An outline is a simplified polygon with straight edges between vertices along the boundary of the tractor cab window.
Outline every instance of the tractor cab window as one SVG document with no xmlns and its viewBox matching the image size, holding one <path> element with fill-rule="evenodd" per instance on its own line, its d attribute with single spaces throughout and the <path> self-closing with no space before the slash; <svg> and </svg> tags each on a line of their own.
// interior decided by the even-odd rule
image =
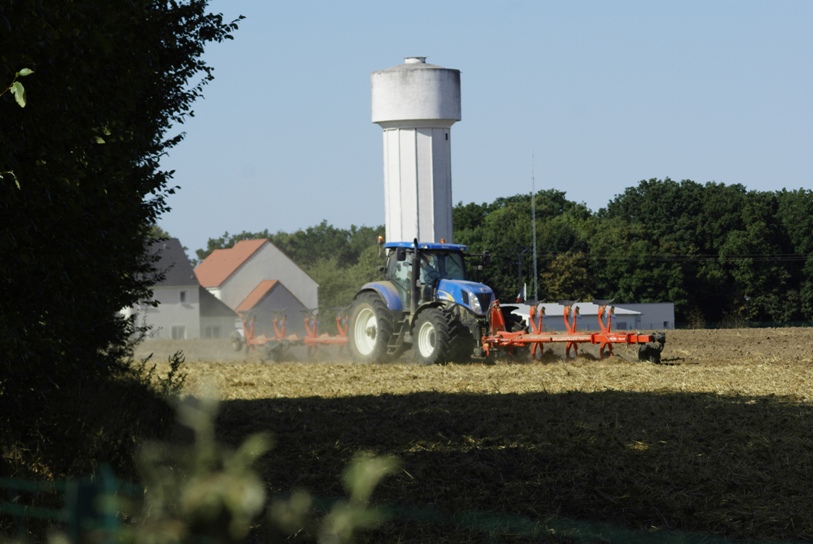
<svg viewBox="0 0 813 544">
<path fill-rule="evenodd" d="M 388 263 L 388 275 L 396 285 L 407 291 L 409 288 L 409 280 L 411 276 L 411 268 L 412 266 L 411 257 L 407 256 L 406 252 L 404 248 L 398 248 L 389 254 Z"/>
<path fill-rule="evenodd" d="M 465 266 L 463 262 L 462 254 L 455 252 L 437 252 L 435 253 L 424 253 L 427 264 L 434 269 L 441 279 L 465 280 Z"/>
<path fill-rule="evenodd" d="M 421 251 L 420 255 L 418 283 L 425 285 L 433 285 L 437 279 L 466 280 L 465 266 L 462 254 L 458 252 L 438 251 Z M 406 248 L 395 248 L 388 253 L 387 275 L 397 285 L 408 292 L 412 273 L 412 266 L 413 250 Z"/>
<path fill-rule="evenodd" d="M 462 254 L 458 253 L 446 253 L 439 255 L 441 264 L 442 264 L 441 271 L 442 277 L 449 279 L 462 280 L 466 280 L 465 267 Z"/>
<path fill-rule="evenodd" d="M 420 256 L 420 282 L 425 285 L 434 285 L 435 282 L 443 277 L 441 273 L 438 256 L 435 254 L 424 252 Z"/>
</svg>

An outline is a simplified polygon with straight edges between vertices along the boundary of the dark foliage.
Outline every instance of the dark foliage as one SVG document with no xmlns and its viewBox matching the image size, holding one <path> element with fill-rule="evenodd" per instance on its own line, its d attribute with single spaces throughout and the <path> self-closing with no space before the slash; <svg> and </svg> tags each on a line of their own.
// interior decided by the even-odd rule
<svg viewBox="0 0 813 544">
<path fill-rule="evenodd" d="M 23 67 L 34 71 L 23 80 L 28 103 L 20 108 L 9 92 L 0 97 L 0 348 L 0 418 L 4 444 L 34 444 L 42 451 L 71 433 L 88 434 L 83 421 L 53 412 L 80 400 L 104 396 L 123 384 L 144 381 L 127 362 L 133 325 L 117 315 L 119 310 L 145 298 L 153 278 L 150 262 L 144 257 L 144 241 L 157 217 L 168 209 L 164 198 L 173 192 L 170 173 L 159 170 L 159 157 L 182 139 L 182 134 L 167 135 L 174 124 L 181 123 L 213 72 L 200 58 L 206 42 L 225 40 L 237 26 L 205 11 L 209 0 L 101 2 L 90 0 L 13 0 L 0 3 L 0 80 L 4 88 Z"/>
<path fill-rule="evenodd" d="M 742 186 L 710 182 L 703 185 L 689 180 L 678 182 L 668 179 L 643 180 L 617 197 L 595 215 L 580 204 L 565 200 L 563 192 L 542 190 L 535 195 L 537 251 L 538 299 L 543 301 L 606 299 L 614 299 L 618 302 L 674 302 L 679 323 L 692 321 L 732 325 L 750 322 L 795 323 L 813 320 L 813 259 L 810 234 L 813 230 L 813 192 L 808 190 L 767 192 L 748 191 Z M 513 299 L 523 282 L 533 288 L 532 209 L 530 194 L 498 199 L 490 204 L 460 204 L 453 209 L 456 241 L 468 244 L 474 252 L 490 250 L 494 259 L 482 278 L 505 300 Z"/>
</svg>

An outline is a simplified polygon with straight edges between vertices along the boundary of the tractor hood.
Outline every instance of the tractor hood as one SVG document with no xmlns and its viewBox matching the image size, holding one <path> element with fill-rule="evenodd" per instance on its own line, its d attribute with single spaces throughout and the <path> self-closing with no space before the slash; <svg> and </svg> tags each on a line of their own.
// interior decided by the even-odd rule
<svg viewBox="0 0 813 544">
<path fill-rule="evenodd" d="M 489 287 L 483 284 L 471 281 L 461 280 L 441 279 L 437 286 L 437 300 L 451 301 L 467 308 L 477 315 L 485 315 L 495 298 L 493 290 Z"/>
</svg>

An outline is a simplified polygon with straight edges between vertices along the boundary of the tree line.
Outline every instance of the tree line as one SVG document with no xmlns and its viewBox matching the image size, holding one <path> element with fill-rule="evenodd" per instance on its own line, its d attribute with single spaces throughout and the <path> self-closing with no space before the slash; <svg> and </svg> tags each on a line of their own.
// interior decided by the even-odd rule
<svg viewBox="0 0 813 544">
<path fill-rule="evenodd" d="M 647 179 L 629 188 L 596 213 L 565 199 L 563 192 L 552 190 L 538 192 L 536 198 L 539 300 L 604 298 L 624 302 L 674 302 L 677 321 L 685 324 L 810 321 L 813 317 L 813 257 L 810 250 L 813 227 L 813 193 L 808 190 L 764 192 L 747 190 L 740 184 L 666 180 Z M 454 218 L 458 241 L 468 243 L 477 250 L 490 246 L 497 262 L 495 285 L 504 290 L 512 285 L 510 271 L 519 251 L 530 247 L 533 230 L 529 223 L 531 195 L 498 200 L 489 205 L 456 206 Z"/>
<path fill-rule="evenodd" d="M 477 279 L 493 287 L 501 300 L 514 301 L 523 283 L 528 285 L 528 298 L 542 301 L 610 299 L 617 303 L 674 302 L 677 322 L 685 326 L 732 325 L 755 322 L 790 323 L 813 322 L 813 193 L 809 190 L 750 191 L 740 184 L 704 183 L 666 179 L 643 180 L 618 195 L 605 207 L 594 213 L 583 204 L 566 199 L 565 192 L 551 189 L 495 199 L 492 203 L 458 203 L 453 209 L 455 242 L 468 245 L 470 254 L 490 253 L 490 264 L 476 271 Z M 216 248 L 229 247 L 241 239 L 267 238 L 307 271 L 320 285 L 320 303 L 326 306 L 347 306 L 356 290 L 365 282 L 380 277 L 381 260 L 375 239 L 384 233 L 383 226 L 340 229 L 323 222 L 318 226 L 290 233 L 248 232 L 208 240 L 207 248 L 196 252 L 200 260 Z M 536 227 L 536 252 L 532 244 Z M 537 273 L 534 291 L 534 269 Z"/>
</svg>

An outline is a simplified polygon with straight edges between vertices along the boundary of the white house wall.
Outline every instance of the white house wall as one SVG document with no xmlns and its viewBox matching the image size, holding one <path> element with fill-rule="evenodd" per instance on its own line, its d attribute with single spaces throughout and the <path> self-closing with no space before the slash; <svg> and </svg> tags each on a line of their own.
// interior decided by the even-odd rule
<svg viewBox="0 0 813 544">
<path fill-rule="evenodd" d="M 227 317 L 223 316 L 213 317 L 208 317 L 202 316 L 200 320 L 200 338 L 229 338 L 232 331 L 237 330 L 236 323 L 237 317 Z"/>
<path fill-rule="evenodd" d="M 160 302 L 157 307 L 143 305 L 137 312 L 139 325 L 145 324 L 151 327 L 150 338 L 161 339 L 173 339 L 173 327 L 177 336 L 183 336 L 178 339 L 195 339 L 200 337 L 200 323 L 199 286 L 193 286 L 154 286 L 153 291 L 153 300 Z M 183 304 L 181 300 L 181 292 L 185 292 Z"/>
</svg>

